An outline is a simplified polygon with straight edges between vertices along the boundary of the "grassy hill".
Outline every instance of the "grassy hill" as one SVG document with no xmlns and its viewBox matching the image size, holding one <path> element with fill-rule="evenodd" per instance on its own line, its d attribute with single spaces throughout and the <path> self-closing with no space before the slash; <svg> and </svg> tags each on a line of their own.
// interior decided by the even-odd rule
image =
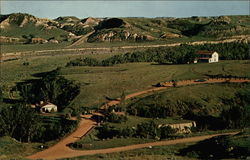
<svg viewBox="0 0 250 160">
<path fill-rule="evenodd" d="M 23 38 L 26 36 L 30 36 L 31 35 L 35 37 L 38 37 L 46 39 L 54 38 L 59 40 L 63 40 L 63 38 L 69 34 L 67 32 L 59 28 L 58 27 L 56 22 L 52 20 L 45 19 L 41 19 L 28 14 L 16 13 L 18 14 L 2 15 L 1 14 L 0 23 L 1 21 L 1 26 L 0 30 L 1 32 L 0 36 L 12 37 Z"/>
<path fill-rule="evenodd" d="M 219 38 L 250 34 L 250 16 L 231 16 L 209 17 L 172 18 L 92 18 L 92 17 L 81 19 L 72 16 L 64 17 L 59 17 L 53 20 L 38 18 L 28 14 L 17 13 L 6 15 L 1 15 L 0 17 L 1 29 L 0 27 L 1 32 L 0 36 L 13 37 L 20 38 L 31 35 L 49 40 L 52 38 L 61 41 L 71 41 L 73 42 L 77 40 L 83 35 L 92 32 L 94 32 L 87 37 L 87 42 L 111 42 L 130 41 L 135 42 L 152 41 L 159 40 L 157 41 L 180 40 L 194 38 L 198 39 L 201 38 Z"/>
</svg>

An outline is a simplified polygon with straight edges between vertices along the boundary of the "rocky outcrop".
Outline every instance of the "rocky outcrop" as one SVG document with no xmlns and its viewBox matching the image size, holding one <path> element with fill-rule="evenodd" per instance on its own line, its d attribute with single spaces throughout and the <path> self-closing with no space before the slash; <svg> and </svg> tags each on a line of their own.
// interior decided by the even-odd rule
<svg viewBox="0 0 250 160">
<path fill-rule="evenodd" d="M 10 26 L 9 19 L 7 19 L 3 20 L 0 24 L 0 29 L 5 29 L 9 27 Z"/>
<path fill-rule="evenodd" d="M 160 36 L 160 38 L 166 39 L 171 38 L 178 38 L 182 37 L 182 36 L 178 34 L 172 33 L 168 32 L 170 33 L 165 33 Z"/>
<path fill-rule="evenodd" d="M 94 18 L 90 17 L 86 18 L 82 20 L 81 21 L 82 25 L 86 26 L 86 25 L 90 26 L 94 26 L 98 25 L 101 20 L 99 19 Z"/>
<path fill-rule="evenodd" d="M 59 25 L 59 23 L 55 21 L 49 19 L 43 18 L 38 18 L 34 16 L 28 14 L 24 14 L 19 13 L 15 14 L 11 14 L 6 16 L 6 20 L 5 18 L 2 22 L 1 20 L 0 27 L 2 29 L 6 29 L 12 24 L 16 25 L 23 28 L 24 27 L 28 24 L 34 24 L 36 26 L 45 26 L 43 27 L 53 26 L 58 27 Z"/>
<path fill-rule="evenodd" d="M 160 127 L 165 126 L 169 126 L 174 129 L 176 129 L 177 133 L 191 133 L 191 129 L 195 127 L 196 127 L 196 122 L 194 121 L 185 123 L 169 124 L 163 124 L 158 126 Z"/>
<path fill-rule="evenodd" d="M 58 44 L 60 42 L 58 40 L 52 39 L 48 41 L 49 43 Z"/>
<path fill-rule="evenodd" d="M 20 43 L 24 43 L 26 40 L 22 38 L 10 37 L 0 36 L 0 42 L 1 44 L 6 43 L 15 43 L 13 44 Z"/>
<path fill-rule="evenodd" d="M 150 35 L 143 35 L 135 33 L 131 33 L 128 31 L 120 31 L 108 30 L 110 31 L 102 32 L 97 32 L 93 34 L 89 37 L 88 42 L 96 42 L 94 41 L 102 42 L 106 42 L 123 41 L 150 41 L 155 40 L 155 37 L 154 37 Z"/>
<path fill-rule="evenodd" d="M 48 43 L 48 40 L 41 38 L 32 38 L 31 41 L 31 43 L 35 43 L 33 44 L 37 43 L 41 44 Z"/>
</svg>

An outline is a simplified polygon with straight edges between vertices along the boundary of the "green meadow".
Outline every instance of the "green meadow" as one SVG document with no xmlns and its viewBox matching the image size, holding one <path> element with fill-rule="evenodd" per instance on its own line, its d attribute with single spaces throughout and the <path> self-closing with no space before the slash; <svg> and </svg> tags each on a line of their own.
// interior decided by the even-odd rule
<svg viewBox="0 0 250 160">
<path fill-rule="evenodd" d="M 99 66 L 97 67 L 79 66 L 71 67 L 65 67 L 67 62 L 78 57 L 85 57 L 82 55 L 75 55 L 73 56 L 66 55 L 60 56 L 45 57 L 27 58 L 1 63 L 1 84 L 6 88 L 13 86 L 18 82 L 34 78 L 33 74 L 50 71 L 59 67 L 61 68 L 60 73 L 68 79 L 75 80 L 81 84 L 81 92 L 72 103 L 75 107 L 89 107 L 99 105 L 107 101 L 104 97 L 115 98 L 121 97 L 122 92 L 128 94 L 148 89 L 159 82 L 175 80 L 183 80 L 205 78 L 209 75 L 214 75 L 218 74 L 227 75 L 250 77 L 250 64 L 248 60 L 242 60 L 220 61 L 219 63 L 209 64 L 204 63 L 200 64 L 163 65 L 159 65 L 154 63 L 130 63 L 122 64 L 106 67 Z M 86 55 L 84 56 L 93 57 L 99 59 L 104 59 L 113 55 L 114 54 L 104 54 Z M 29 65 L 23 65 L 24 62 L 29 62 Z M 7 96 L 6 92 L 4 96 Z"/>
</svg>

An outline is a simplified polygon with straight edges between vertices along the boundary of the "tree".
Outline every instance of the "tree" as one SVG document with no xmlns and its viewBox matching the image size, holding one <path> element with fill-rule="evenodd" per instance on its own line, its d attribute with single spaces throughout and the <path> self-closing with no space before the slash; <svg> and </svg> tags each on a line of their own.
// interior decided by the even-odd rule
<svg viewBox="0 0 250 160">
<path fill-rule="evenodd" d="M 33 137 L 37 134 L 37 132 L 41 125 L 40 120 L 38 116 L 33 109 L 32 109 L 28 106 L 22 103 L 21 104 L 17 104 L 13 106 L 9 107 L 5 107 L 1 108 L 0 113 L 0 136 L 9 136 L 15 138 L 20 141 L 25 142 L 30 142 Z"/>
<path fill-rule="evenodd" d="M 159 131 L 160 131 L 157 124 L 153 121 L 149 121 L 149 122 L 142 123 L 137 125 L 137 135 L 144 138 L 154 138 L 154 139 L 160 136 L 158 135 L 160 134 Z"/>
<path fill-rule="evenodd" d="M 161 132 L 161 139 L 164 139 L 169 137 L 177 132 L 176 129 L 171 128 L 173 127 L 168 126 L 164 126 L 160 128 Z"/>
<path fill-rule="evenodd" d="M 239 105 L 234 105 L 236 106 L 232 106 L 229 110 L 223 110 L 222 114 L 221 112 L 221 117 L 223 121 L 229 129 L 230 128 L 240 128 L 249 127 L 250 125 L 250 105 L 241 106 Z"/>
<path fill-rule="evenodd" d="M 59 75 L 59 71 L 57 70 L 53 70 L 43 77 L 41 79 L 28 81 L 23 83 L 19 83 L 17 86 L 18 91 L 19 90 L 20 94 L 25 102 L 33 104 L 38 102 L 41 101 L 48 101 L 57 105 L 58 105 L 59 109 L 60 110 L 64 109 L 80 92 L 80 84 L 76 83 L 73 81 L 65 79 L 63 76 Z"/>
<path fill-rule="evenodd" d="M 0 88 L 0 105 L 3 101 L 3 93 L 1 85 Z"/>
<path fill-rule="evenodd" d="M 125 103 L 126 97 L 125 92 L 123 91 L 120 98 L 120 104 L 119 104 L 122 110 L 124 110 L 126 113 L 126 107 Z"/>
</svg>

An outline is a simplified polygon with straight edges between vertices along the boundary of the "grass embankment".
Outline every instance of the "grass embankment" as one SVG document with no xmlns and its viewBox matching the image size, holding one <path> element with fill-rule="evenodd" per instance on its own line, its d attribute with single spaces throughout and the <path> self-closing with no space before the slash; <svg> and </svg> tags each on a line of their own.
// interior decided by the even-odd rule
<svg viewBox="0 0 250 160">
<path fill-rule="evenodd" d="M 1 160 L 18 159 L 24 159 L 23 157 L 27 155 L 29 155 L 38 151 L 39 151 L 39 145 L 42 145 L 39 143 L 21 143 L 12 138 L 6 136 L 4 137 L 0 137 L 0 158 Z"/>
<path fill-rule="evenodd" d="M 211 159 L 209 158 L 216 159 L 226 159 L 230 158 L 241 159 L 248 159 L 248 157 L 250 153 L 250 140 L 249 142 L 250 134 L 250 130 L 249 128 L 244 130 L 245 131 L 235 135 L 220 136 L 201 141 L 184 149 L 180 150 L 180 155 L 182 155 L 194 158 L 205 159 Z M 209 150 L 206 148 L 210 148 Z M 209 147 L 214 146 L 211 148 Z"/>
<path fill-rule="evenodd" d="M 186 112 L 187 108 L 191 108 L 194 110 L 191 112 L 201 113 L 205 113 L 212 116 L 219 116 L 222 110 L 230 107 L 230 105 L 226 102 L 233 98 L 234 98 L 236 93 L 250 86 L 250 84 L 240 84 L 225 83 L 221 84 L 205 84 L 197 85 L 183 86 L 174 88 L 170 88 L 165 91 L 139 99 L 130 102 L 129 108 L 137 107 L 136 108 L 144 106 L 153 108 L 154 104 L 160 107 L 165 105 L 166 106 L 174 108 L 174 111 L 180 114 L 180 113 L 184 114 L 180 111 Z M 138 109 L 137 111 L 139 115 L 140 114 Z"/>
<path fill-rule="evenodd" d="M 66 46 L 70 45 L 71 42 L 62 42 L 64 43 L 54 44 L 49 43 L 45 44 L 18 44 L 12 45 L 14 44 L 9 44 L 1 45 L 1 53 L 19 52 L 32 51 L 48 50 L 61 49 L 62 49 L 66 47 Z"/>
<path fill-rule="evenodd" d="M 166 146 L 158 146 L 150 148 L 146 148 L 133 150 L 121 152 L 112 153 L 104 154 L 98 154 L 89 156 L 85 156 L 72 158 L 62 159 L 65 160 L 115 160 L 119 159 L 124 160 L 159 160 L 172 159 L 191 160 L 195 160 L 195 158 L 190 158 L 186 156 L 179 156 L 175 154 L 178 154 L 180 149 L 185 148 L 195 143 L 189 143 L 187 144 L 181 144 Z"/>
</svg>

